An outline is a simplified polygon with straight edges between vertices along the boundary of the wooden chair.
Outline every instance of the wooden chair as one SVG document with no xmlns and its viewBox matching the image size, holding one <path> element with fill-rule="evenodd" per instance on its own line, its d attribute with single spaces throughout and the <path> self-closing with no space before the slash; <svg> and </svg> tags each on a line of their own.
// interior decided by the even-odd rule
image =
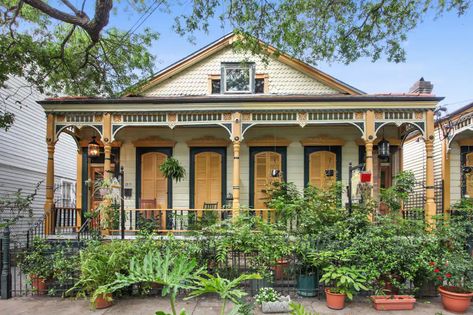
<svg viewBox="0 0 473 315">
<path fill-rule="evenodd" d="M 156 199 L 141 199 L 140 202 L 140 209 L 156 209 L 157 205 Z M 156 211 L 140 211 L 141 218 L 142 217 L 146 219 L 151 219 L 153 216 L 154 218 L 154 212 Z"/>
<path fill-rule="evenodd" d="M 218 209 L 218 202 L 214 203 L 210 203 L 204 202 L 203 209 Z"/>
<path fill-rule="evenodd" d="M 202 219 L 207 220 L 212 220 L 212 217 L 216 215 L 215 214 L 213 211 L 203 211 L 203 217 L 202 215 L 198 216 Z M 210 203 L 204 202 L 203 209 L 207 210 L 207 209 L 211 210 L 215 210 L 218 209 L 218 202 L 214 203 Z M 217 212 L 216 217 L 219 218 L 219 213 L 218 214 Z"/>
</svg>

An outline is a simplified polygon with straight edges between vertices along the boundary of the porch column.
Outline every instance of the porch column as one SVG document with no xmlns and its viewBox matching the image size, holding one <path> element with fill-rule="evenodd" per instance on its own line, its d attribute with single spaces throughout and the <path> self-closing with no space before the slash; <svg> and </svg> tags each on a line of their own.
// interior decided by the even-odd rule
<svg viewBox="0 0 473 315">
<path fill-rule="evenodd" d="M 53 226 L 54 218 L 54 175 L 54 164 L 55 142 L 56 144 L 55 135 L 55 126 L 54 115 L 48 113 L 47 118 L 47 134 L 46 138 L 47 146 L 48 157 L 46 175 L 46 197 L 44 209 L 45 211 L 45 234 L 49 235 L 54 233 L 54 224 Z"/>
<path fill-rule="evenodd" d="M 374 179 L 373 158 L 373 150 L 374 140 L 376 139 L 375 126 L 375 116 L 373 110 L 368 110 L 365 114 L 365 134 L 364 138 L 365 144 L 365 170 L 371 174 L 371 186 L 373 186 Z M 373 190 L 370 191 L 373 192 Z"/>
<path fill-rule="evenodd" d="M 432 110 L 428 110 L 426 114 L 426 133 L 425 137 L 426 163 L 426 193 L 425 216 L 426 222 L 430 224 L 433 227 L 435 223 L 432 217 L 436 215 L 435 193 L 434 188 L 434 168 L 433 153 L 434 131 L 434 114 Z"/>
<path fill-rule="evenodd" d="M 107 179 L 111 178 L 112 171 L 111 168 L 111 137 L 112 133 L 111 126 L 111 117 L 110 113 L 105 113 L 103 116 L 103 139 L 102 139 L 104 146 L 104 178 Z"/>
<path fill-rule="evenodd" d="M 240 154 L 241 132 L 241 114 L 237 112 L 233 114 L 232 129 L 233 153 L 233 200 L 232 209 L 235 218 L 239 215 L 240 203 Z"/>
</svg>

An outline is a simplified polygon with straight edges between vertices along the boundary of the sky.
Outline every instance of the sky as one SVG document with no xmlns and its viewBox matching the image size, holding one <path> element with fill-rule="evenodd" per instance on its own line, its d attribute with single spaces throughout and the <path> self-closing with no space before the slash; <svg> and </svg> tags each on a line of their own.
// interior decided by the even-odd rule
<svg viewBox="0 0 473 315">
<path fill-rule="evenodd" d="M 384 58 L 373 63 L 368 59 L 364 58 L 348 65 L 334 63 L 330 64 L 322 62 L 316 65 L 317 68 L 367 93 L 400 93 L 407 92 L 414 83 L 422 77 L 434 84 L 434 95 L 446 97 L 441 104 L 447 106 L 448 113 L 473 101 L 473 7 L 468 13 L 460 17 L 453 13 L 447 13 L 440 17 L 426 16 L 422 24 L 408 34 L 408 39 L 404 44 L 407 54 L 406 62 L 397 64 L 388 62 Z M 151 50 L 157 59 L 157 70 L 160 70 L 226 34 L 233 30 L 228 26 L 221 27 L 220 22 L 212 23 L 208 33 L 201 32 L 193 34 L 196 43 L 192 43 L 185 37 L 181 37 L 172 30 L 173 16 L 180 13 L 173 11 L 172 15 L 156 10 L 140 27 L 139 31 L 146 27 L 150 27 L 160 32 L 160 39 L 153 44 Z M 125 29 L 129 29 L 137 20 L 139 16 L 131 14 L 120 14 L 112 17 L 110 25 Z"/>
</svg>

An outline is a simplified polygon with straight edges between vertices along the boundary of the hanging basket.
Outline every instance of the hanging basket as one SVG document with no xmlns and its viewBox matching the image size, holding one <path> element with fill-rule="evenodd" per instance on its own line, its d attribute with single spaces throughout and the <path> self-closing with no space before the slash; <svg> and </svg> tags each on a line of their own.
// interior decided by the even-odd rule
<svg viewBox="0 0 473 315">
<path fill-rule="evenodd" d="M 178 160 L 172 157 L 168 157 L 160 166 L 160 170 L 166 178 L 174 179 L 177 182 L 181 181 L 185 176 L 186 174 L 185 168 L 180 164 Z"/>
</svg>

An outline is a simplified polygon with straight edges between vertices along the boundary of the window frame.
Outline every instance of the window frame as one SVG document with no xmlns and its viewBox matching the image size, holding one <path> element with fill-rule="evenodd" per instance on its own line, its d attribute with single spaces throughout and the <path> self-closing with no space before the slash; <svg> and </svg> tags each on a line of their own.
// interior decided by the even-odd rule
<svg viewBox="0 0 473 315">
<path fill-rule="evenodd" d="M 255 88 L 255 64 L 253 63 L 229 62 L 225 62 L 221 64 L 221 71 L 220 82 L 221 94 L 254 94 Z M 249 91 L 227 91 L 226 70 L 230 69 L 248 69 L 249 73 Z"/>
</svg>

